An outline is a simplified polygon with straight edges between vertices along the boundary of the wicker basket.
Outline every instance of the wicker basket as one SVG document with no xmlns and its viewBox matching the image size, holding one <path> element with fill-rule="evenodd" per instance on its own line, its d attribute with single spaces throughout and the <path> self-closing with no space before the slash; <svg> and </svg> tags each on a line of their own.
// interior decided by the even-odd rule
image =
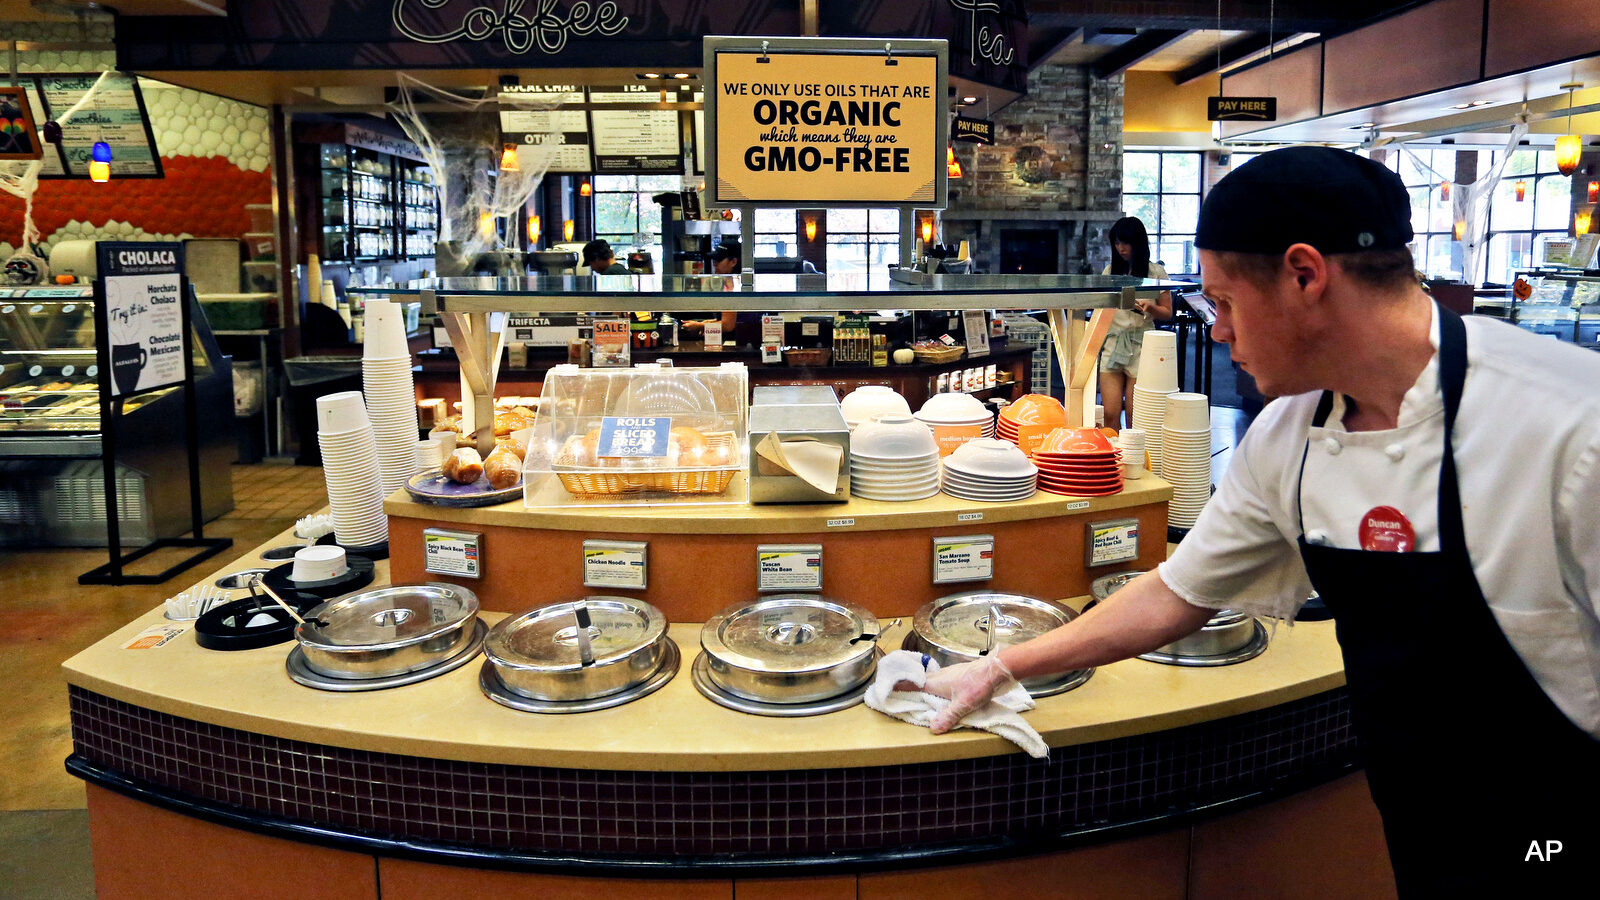
<svg viewBox="0 0 1600 900">
<path fill-rule="evenodd" d="M 684 471 L 614 470 L 596 471 L 591 467 L 580 467 L 575 464 L 571 449 L 575 441 L 569 440 L 556 459 L 552 467 L 565 490 L 579 499 L 611 497 L 621 494 L 649 492 L 666 492 L 690 494 L 719 494 L 726 490 L 740 466 L 694 469 Z M 705 437 L 709 447 L 730 449 L 735 446 L 735 435 L 731 432 L 706 432 Z M 581 468 L 585 471 L 570 471 Z"/>
<path fill-rule="evenodd" d="M 794 367 L 814 367 L 827 366 L 831 359 L 833 352 L 831 348 L 798 348 L 783 350 L 783 357 L 786 365 Z"/>
<path fill-rule="evenodd" d="M 912 348 L 918 362 L 927 363 L 946 363 L 953 362 L 961 358 L 965 352 L 965 348 L 957 346 L 944 348 Z"/>
</svg>

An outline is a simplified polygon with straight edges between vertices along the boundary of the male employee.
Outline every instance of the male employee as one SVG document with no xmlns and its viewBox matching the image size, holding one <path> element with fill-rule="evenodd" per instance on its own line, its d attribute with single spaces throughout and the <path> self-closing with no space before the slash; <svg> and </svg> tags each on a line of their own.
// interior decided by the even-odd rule
<svg viewBox="0 0 1600 900">
<path fill-rule="evenodd" d="M 1372 794 L 1380 811 L 1399 887 L 1408 896 L 1476 896 L 1492 888 L 1543 889 L 1600 875 L 1600 384 L 1600 355 L 1479 317 L 1461 318 L 1434 305 L 1412 277 L 1410 202 L 1400 179 L 1379 164 L 1345 151 L 1306 147 L 1265 153 L 1221 179 L 1204 202 L 1197 231 L 1204 288 L 1218 309 L 1214 334 L 1268 395 L 1278 396 L 1244 437 L 1213 500 L 1173 557 L 1069 625 L 975 663 L 949 667 L 931 678 L 928 691 L 952 699 L 932 728 L 941 733 L 1013 680 L 1125 659 L 1192 633 L 1222 606 L 1289 620 L 1314 587 L 1333 612 Z"/>
<path fill-rule="evenodd" d="M 589 268 L 594 275 L 631 275 L 632 271 L 616 260 L 614 252 L 607 241 L 598 239 L 588 242 L 583 248 L 582 254 L 585 266 Z"/>
<path fill-rule="evenodd" d="M 711 269 L 710 275 L 729 275 L 738 272 L 742 259 L 742 244 L 737 241 L 725 241 L 717 246 L 710 255 Z M 737 314 L 733 311 L 723 311 L 719 317 L 725 339 L 732 339 L 737 321 Z M 689 334 L 703 334 L 705 319 L 687 319 L 682 322 L 682 330 Z"/>
</svg>

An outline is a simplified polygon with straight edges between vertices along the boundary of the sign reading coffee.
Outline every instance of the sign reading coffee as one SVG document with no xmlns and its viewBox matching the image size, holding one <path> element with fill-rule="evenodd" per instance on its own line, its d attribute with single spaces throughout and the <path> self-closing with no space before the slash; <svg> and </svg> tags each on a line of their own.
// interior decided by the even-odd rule
<svg viewBox="0 0 1600 900">
<path fill-rule="evenodd" d="M 112 397 L 123 397 L 184 382 L 183 246 L 175 242 L 100 242 L 97 249 L 102 291 L 102 316 L 100 323 L 111 370 L 110 388 Z"/>
<path fill-rule="evenodd" d="M 716 204 L 901 205 L 943 207 L 946 74 L 940 56 L 886 53 L 881 42 L 862 41 L 849 44 L 875 45 L 878 53 L 839 51 L 840 41 L 815 41 L 816 49 L 797 49 L 811 42 L 790 39 L 782 49 L 762 52 L 722 49 L 707 52 L 715 59 L 706 99 L 712 130 L 708 174 Z"/>
</svg>

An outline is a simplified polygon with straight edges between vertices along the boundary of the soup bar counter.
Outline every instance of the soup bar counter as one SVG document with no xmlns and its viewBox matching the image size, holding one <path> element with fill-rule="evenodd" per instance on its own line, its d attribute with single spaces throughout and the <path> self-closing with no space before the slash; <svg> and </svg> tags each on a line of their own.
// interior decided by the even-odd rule
<svg viewBox="0 0 1600 900">
<path fill-rule="evenodd" d="M 981 504 L 943 495 L 904 504 L 860 500 L 826 506 L 527 509 L 520 501 L 468 510 L 418 505 L 400 491 L 387 500 L 391 555 L 361 569 L 364 590 L 434 581 L 437 594 L 467 599 L 478 624 L 446 665 L 387 689 L 318 690 L 304 639 L 224 652 L 200 646 L 194 625 L 153 610 L 66 662 L 75 749 L 67 768 L 86 780 L 100 896 L 431 897 L 469 890 L 527 890 L 538 896 L 880 897 L 885 896 L 1386 896 L 1392 889 L 1379 825 L 1360 773 L 1333 624 L 1312 621 L 1270 631 L 1234 665 L 1167 665 L 1144 658 L 1115 663 L 1083 675 L 1024 715 L 1052 750 L 1035 760 L 999 736 L 967 729 L 939 737 L 855 703 L 798 717 L 714 702 L 696 662 L 732 643 L 738 629 L 717 625 L 728 606 L 762 597 L 758 546 L 798 545 L 821 557 L 823 598 L 880 624 L 858 637 L 891 652 L 926 625 L 926 604 L 968 589 L 1056 598 L 1075 610 L 1104 595 L 1115 571 L 1153 568 L 1168 548 L 1145 540 L 1136 562 L 1086 567 L 1085 528 L 1106 519 L 1134 520 L 1143 535 L 1164 534 L 1170 486 L 1149 475 L 1114 496 L 1080 499 L 1043 494 L 1011 504 Z M 665 621 L 656 683 L 627 703 L 586 710 L 494 694 L 508 641 L 480 640 L 488 625 L 583 597 L 597 624 L 620 608 L 654 609 Z M 978 533 L 992 539 L 992 578 L 977 584 L 934 583 L 938 540 Z M 596 587 L 585 562 L 597 539 L 649 550 L 644 588 Z M 437 574 L 426 554 L 438 533 L 476 535 L 477 578 Z M 230 565 L 228 572 L 281 566 L 288 533 Z M 574 626 L 539 633 L 536 615 L 524 633 L 602 656 Z M 817 637 L 802 623 L 766 636 L 799 647 Z M 313 624 L 331 628 L 346 611 L 335 600 Z M 992 604 L 977 628 L 1007 618 Z"/>
</svg>

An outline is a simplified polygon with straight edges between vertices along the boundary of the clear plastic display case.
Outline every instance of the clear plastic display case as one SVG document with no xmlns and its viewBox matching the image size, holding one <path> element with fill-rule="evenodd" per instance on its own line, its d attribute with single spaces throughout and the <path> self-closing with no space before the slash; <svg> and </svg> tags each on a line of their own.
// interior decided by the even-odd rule
<svg viewBox="0 0 1600 900">
<path fill-rule="evenodd" d="M 743 503 L 747 494 L 743 472 L 748 446 L 748 371 L 742 363 L 727 363 L 713 368 L 679 368 L 654 364 L 614 369 L 581 368 L 574 365 L 557 366 L 545 377 L 538 416 L 529 443 L 524 466 L 524 499 L 528 508 Z M 601 444 L 619 429 L 634 429 L 635 440 L 625 450 L 620 443 Z"/>
</svg>

